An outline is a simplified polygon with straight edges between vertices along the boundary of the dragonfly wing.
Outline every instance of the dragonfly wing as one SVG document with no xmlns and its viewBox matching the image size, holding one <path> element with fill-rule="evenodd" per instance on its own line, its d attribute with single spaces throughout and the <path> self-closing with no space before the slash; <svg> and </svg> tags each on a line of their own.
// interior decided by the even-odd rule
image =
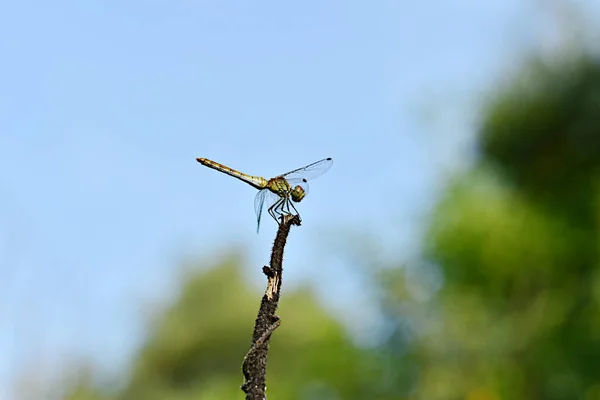
<svg viewBox="0 0 600 400">
<path fill-rule="evenodd" d="M 260 225 L 262 212 L 265 207 L 269 207 L 276 202 L 280 197 L 266 189 L 263 189 L 258 192 L 255 198 L 254 205 L 257 218 L 257 234 L 259 231 Z"/>
<path fill-rule="evenodd" d="M 264 203 L 265 197 L 267 191 L 265 190 L 260 190 L 257 194 L 255 198 L 255 203 L 254 201 L 256 216 L 257 214 L 257 234 L 258 232 L 260 227 L 260 223 L 262 211 Z"/>
<path fill-rule="evenodd" d="M 306 181 L 314 179 L 318 177 L 328 171 L 331 167 L 333 163 L 332 158 L 326 158 L 303 167 L 291 171 L 284 174 L 280 175 L 280 177 L 284 177 L 288 181 L 296 179 L 305 179 Z"/>
<path fill-rule="evenodd" d="M 292 188 L 299 186 L 304 190 L 305 194 L 308 194 L 309 189 L 309 185 L 307 179 L 303 178 L 289 178 L 291 179 L 286 179 Z"/>
</svg>

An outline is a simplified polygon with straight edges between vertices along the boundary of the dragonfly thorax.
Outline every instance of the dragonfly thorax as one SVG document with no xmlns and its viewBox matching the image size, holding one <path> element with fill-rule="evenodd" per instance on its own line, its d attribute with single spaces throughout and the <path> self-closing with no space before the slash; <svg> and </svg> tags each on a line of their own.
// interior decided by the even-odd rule
<svg viewBox="0 0 600 400">
<path fill-rule="evenodd" d="M 295 202 L 299 202 L 305 197 L 306 193 L 305 189 L 302 186 L 298 185 L 292 188 L 289 182 L 285 178 L 279 177 L 271 179 L 268 183 L 267 187 L 270 191 L 280 196 L 280 197 L 291 198 Z"/>
<path fill-rule="evenodd" d="M 288 197 L 292 191 L 290 184 L 284 178 L 278 177 L 279 178 L 274 178 L 268 181 L 267 188 L 272 192 L 282 197 Z"/>
</svg>

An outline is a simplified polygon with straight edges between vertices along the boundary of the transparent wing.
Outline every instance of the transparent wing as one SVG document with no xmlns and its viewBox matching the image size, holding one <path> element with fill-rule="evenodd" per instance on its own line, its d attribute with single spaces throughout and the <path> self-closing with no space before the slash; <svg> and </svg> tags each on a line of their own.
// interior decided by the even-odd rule
<svg viewBox="0 0 600 400">
<path fill-rule="evenodd" d="M 303 178 L 290 178 L 292 179 L 287 179 L 288 182 L 292 188 L 296 187 L 297 185 L 303 188 L 306 194 L 307 195 L 309 191 L 309 185 L 307 180 Z"/>
<path fill-rule="evenodd" d="M 330 169 L 333 163 L 332 158 L 326 158 L 303 167 L 291 171 L 281 175 L 278 177 L 283 177 L 289 182 L 296 179 L 304 180 L 308 181 L 316 178 L 323 174 Z"/>
<path fill-rule="evenodd" d="M 257 234 L 259 231 L 262 212 L 265 206 L 269 207 L 272 204 L 280 198 L 277 195 L 271 192 L 267 189 L 263 189 L 258 192 L 255 198 L 254 204 L 257 217 Z"/>
<path fill-rule="evenodd" d="M 266 190 L 260 190 L 257 194 L 255 198 L 255 203 L 254 201 L 256 216 L 257 214 L 257 234 L 259 231 L 261 218 L 262 210 L 264 205 L 265 197 L 268 191 Z"/>
</svg>

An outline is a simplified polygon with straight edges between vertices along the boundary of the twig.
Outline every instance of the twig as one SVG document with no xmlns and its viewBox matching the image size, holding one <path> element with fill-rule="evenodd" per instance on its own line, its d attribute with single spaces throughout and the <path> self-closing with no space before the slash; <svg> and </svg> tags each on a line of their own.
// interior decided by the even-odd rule
<svg viewBox="0 0 600 400">
<path fill-rule="evenodd" d="M 270 266 L 263 266 L 263 273 L 268 277 L 267 289 L 263 296 L 255 324 L 252 341 L 252 346 L 244 358 L 242 369 L 244 377 L 244 382 L 241 388 L 246 394 L 246 400 L 262 400 L 266 399 L 265 391 L 266 369 L 270 337 L 273 332 L 280 324 L 280 319 L 275 313 L 279 302 L 282 279 L 282 262 L 284 249 L 291 225 L 300 225 L 300 218 L 296 215 L 284 215 L 276 236 L 271 255 Z"/>
</svg>

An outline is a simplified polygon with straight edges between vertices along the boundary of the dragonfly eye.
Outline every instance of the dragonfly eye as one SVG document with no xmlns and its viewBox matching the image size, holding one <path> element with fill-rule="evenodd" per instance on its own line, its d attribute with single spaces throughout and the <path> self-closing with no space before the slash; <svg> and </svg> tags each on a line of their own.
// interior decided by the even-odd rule
<svg viewBox="0 0 600 400">
<path fill-rule="evenodd" d="M 294 202 L 299 202 L 305 197 L 306 193 L 304 189 L 300 185 L 296 185 L 291 192 L 291 197 Z"/>
</svg>

